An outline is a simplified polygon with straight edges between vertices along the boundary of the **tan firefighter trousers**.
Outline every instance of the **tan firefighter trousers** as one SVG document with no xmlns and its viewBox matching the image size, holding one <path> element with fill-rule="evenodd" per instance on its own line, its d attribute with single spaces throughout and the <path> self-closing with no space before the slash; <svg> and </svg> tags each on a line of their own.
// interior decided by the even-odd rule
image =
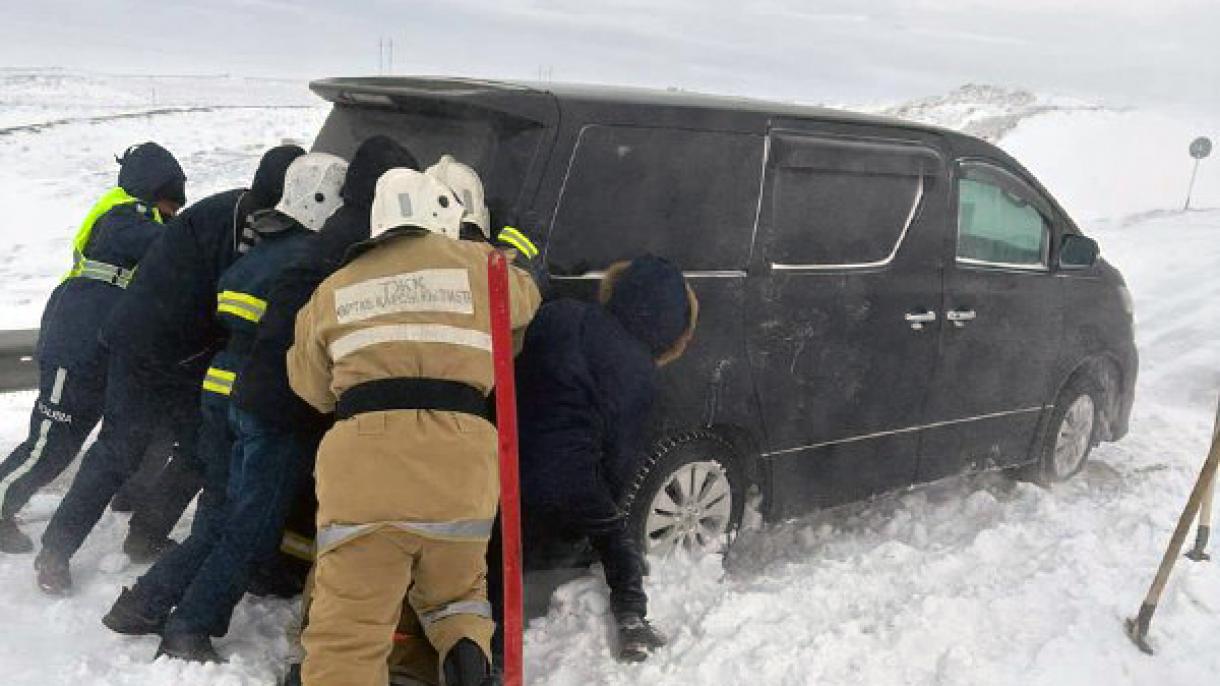
<svg viewBox="0 0 1220 686">
<path fill-rule="evenodd" d="M 387 661 L 393 646 L 393 635 L 399 623 L 404 596 L 420 618 L 425 634 L 438 653 L 437 674 L 449 650 L 462 638 L 470 638 L 490 657 L 490 642 L 494 627 L 486 592 L 486 541 L 449 541 L 424 537 L 388 526 L 362 535 L 319 555 L 314 568 L 314 591 L 302 640 L 305 653 L 302 675 L 305 686 L 386 686 L 388 679 Z"/>
</svg>

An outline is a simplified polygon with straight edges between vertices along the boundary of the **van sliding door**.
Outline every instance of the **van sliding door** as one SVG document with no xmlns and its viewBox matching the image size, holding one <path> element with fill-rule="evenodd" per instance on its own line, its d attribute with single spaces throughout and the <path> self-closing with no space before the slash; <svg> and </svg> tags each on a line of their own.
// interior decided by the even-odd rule
<svg viewBox="0 0 1220 686">
<path fill-rule="evenodd" d="M 697 332 L 685 355 L 660 373 L 659 399 L 652 415 L 654 438 L 708 425 L 725 423 L 754 432 L 758 423 L 744 347 L 743 316 L 747 265 L 760 185 L 764 142 L 760 134 L 644 126 L 590 124 L 580 128 L 567 165 L 558 165 L 544 186 L 562 189 L 551 216 L 545 255 L 555 295 L 595 300 L 602 275 L 611 264 L 650 253 L 667 259 L 683 270 L 700 303 Z"/>
<path fill-rule="evenodd" d="M 862 497 L 914 481 L 927 391 L 933 377 L 941 328 L 937 314 L 942 298 L 939 254 L 947 236 L 944 221 L 947 172 L 933 135 L 899 132 L 830 124 L 803 124 L 815 130 L 793 129 L 771 130 L 764 188 L 751 264 L 747 312 L 748 347 L 767 434 L 773 493 L 781 515 Z"/>
</svg>

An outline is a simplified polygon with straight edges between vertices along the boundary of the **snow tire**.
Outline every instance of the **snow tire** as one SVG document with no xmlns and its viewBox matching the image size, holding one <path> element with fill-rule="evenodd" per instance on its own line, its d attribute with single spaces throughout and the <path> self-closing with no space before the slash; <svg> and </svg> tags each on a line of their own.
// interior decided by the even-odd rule
<svg viewBox="0 0 1220 686">
<path fill-rule="evenodd" d="M 745 478 L 741 461 L 732 445 L 720 436 L 708 430 L 696 430 L 665 439 L 658 443 L 628 488 L 622 504 L 628 515 L 629 532 L 646 554 L 667 554 L 675 548 L 669 534 L 691 541 L 699 541 L 701 550 L 712 550 L 716 546 L 707 534 L 714 531 L 722 546 L 741 523 L 745 502 Z M 685 538 L 676 530 L 669 532 L 659 530 L 659 521 L 667 517 L 674 527 L 687 526 Z M 670 543 L 663 543 L 661 538 L 670 538 Z"/>
</svg>

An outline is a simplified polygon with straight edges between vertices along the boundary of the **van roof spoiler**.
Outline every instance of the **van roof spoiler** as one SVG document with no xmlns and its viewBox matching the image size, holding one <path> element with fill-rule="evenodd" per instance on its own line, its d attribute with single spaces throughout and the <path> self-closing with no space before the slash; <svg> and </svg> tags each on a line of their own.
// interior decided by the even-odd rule
<svg viewBox="0 0 1220 686">
<path fill-rule="evenodd" d="M 310 83 L 310 89 L 319 96 L 335 104 L 402 109 L 442 109 L 456 112 L 465 111 L 480 111 L 508 118 L 546 125 L 553 124 L 558 118 L 558 106 L 553 94 L 518 83 L 451 77 L 349 77 L 316 80 Z"/>
</svg>

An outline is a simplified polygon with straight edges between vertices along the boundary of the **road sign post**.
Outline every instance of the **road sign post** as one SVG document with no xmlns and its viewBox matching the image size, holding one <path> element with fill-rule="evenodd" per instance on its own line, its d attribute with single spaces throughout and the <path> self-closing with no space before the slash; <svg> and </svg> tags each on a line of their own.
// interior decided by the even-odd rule
<svg viewBox="0 0 1220 686">
<path fill-rule="evenodd" d="M 1191 156 L 1194 160 L 1194 164 L 1184 207 L 1184 210 L 1189 210 L 1200 161 L 1209 156 L 1212 150 L 1212 141 L 1206 137 L 1197 137 L 1191 144 L 1189 150 Z"/>
</svg>

